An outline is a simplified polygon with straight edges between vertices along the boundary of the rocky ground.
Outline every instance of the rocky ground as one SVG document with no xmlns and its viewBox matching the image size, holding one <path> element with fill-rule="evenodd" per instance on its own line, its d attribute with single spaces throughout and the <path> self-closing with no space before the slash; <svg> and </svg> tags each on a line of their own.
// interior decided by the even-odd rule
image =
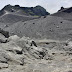
<svg viewBox="0 0 72 72">
<path fill-rule="evenodd" d="M 0 72 L 72 72 L 72 7 L 70 8 L 63 8 L 63 7 L 56 13 L 51 15 L 45 16 L 40 16 L 42 17 L 36 16 L 32 16 L 24 14 L 24 16 L 21 11 L 16 11 L 20 9 L 18 9 L 16 10 L 11 7 L 10 10 L 4 9 L 0 15 Z M 16 13 L 19 12 L 20 14 Z"/>
<path fill-rule="evenodd" d="M 11 36 L 8 38 L 6 38 L 0 35 L 1 36 L 0 39 L 0 72 L 72 72 L 72 51 L 71 53 L 72 49 L 72 41 L 70 40 L 62 41 L 47 39 L 32 39 L 28 37 L 23 37 L 21 38 L 16 35 L 12 36 Z"/>
</svg>

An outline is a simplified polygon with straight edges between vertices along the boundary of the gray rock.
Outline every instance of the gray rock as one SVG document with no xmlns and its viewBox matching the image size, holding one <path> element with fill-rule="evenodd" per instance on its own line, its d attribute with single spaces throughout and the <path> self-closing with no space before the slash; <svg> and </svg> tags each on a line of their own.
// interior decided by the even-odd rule
<svg viewBox="0 0 72 72">
<path fill-rule="evenodd" d="M 0 63 L 8 63 L 8 62 L 10 59 L 10 57 L 5 50 L 1 50 L 0 48 Z"/>
<path fill-rule="evenodd" d="M 0 69 L 4 68 L 8 68 L 8 64 L 4 63 L 0 63 Z"/>
</svg>

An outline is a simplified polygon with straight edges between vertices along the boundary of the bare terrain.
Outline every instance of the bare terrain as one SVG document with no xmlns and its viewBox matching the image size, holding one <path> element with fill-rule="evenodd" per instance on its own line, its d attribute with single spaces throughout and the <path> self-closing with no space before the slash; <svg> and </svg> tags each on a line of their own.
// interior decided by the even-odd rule
<svg viewBox="0 0 72 72">
<path fill-rule="evenodd" d="M 55 40 L 45 39 L 41 40 L 43 39 L 31 39 L 27 37 L 23 37 L 21 38 L 15 35 L 13 36 L 12 36 L 8 38 L 4 39 L 3 37 L 3 39 L 8 41 L 5 43 L 1 43 L 0 46 L 0 72 L 67 72 L 72 71 L 72 51 L 71 53 L 72 49 L 72 41 L 61 41 Z"/>
<path fill-rule="evenodd" d="M 9 8 L 5 8 L 1 11 L 0 12 L 0 72 L 72 72 L 72 16 L 71 18 L 72 12 L 72 7 L 70 8 L 64 8 L 62 7 L 58 12 L 51 15 L 45 15 L 40 16 L 41 14 L 38 16 L 29 15 L 31 14 L 29 13 L 24 13 L 23 12 L 24 7 L 23 9 L 22 6 L 20 10 L 20 8 L 17 4 L 17 6 L 12 6 L 8 5 Z M 31 9 L 33 9 L 33 8 L 29 8 L 27 8 L 27 12 L 28 12 L 28 9 L 30 10 L 30 9 L 33 11 L 30 12 L 35 12 Z M 40 6 L 36 6 L 38 7 L 40 8 Z M 47 12 L 43 13 L 45 14 Z M 14 10 L 17 9 L 16 11 Z M 42 6 L 41 8 L 42 10 Z M 19 8 L 19 12 L 18 10 Z M 33 13 L 35 14 L 37 13 Z M 15 8 L 16 7 L 18 8 Z M 44 9 L 43 10 L 45 11 Z"/>
</svg>

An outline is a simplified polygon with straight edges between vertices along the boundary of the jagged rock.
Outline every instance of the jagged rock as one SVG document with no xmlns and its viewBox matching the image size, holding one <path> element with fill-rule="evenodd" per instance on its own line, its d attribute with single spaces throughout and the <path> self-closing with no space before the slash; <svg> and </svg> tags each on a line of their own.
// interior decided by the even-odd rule
<svg viewBox="0 0 72 72">
<path fill-rule="evenodd" d="M 11 36 L 7 39 L 10 41 L 16 41 L 20 39 L 21 38 L 16 35 L 13 36 Z"/>
<path fill-rule="evenodd" d="M 0 63 L 0 69 L 4 68 L 8 68 L 8 64 L 4 63 Z"/>
<path fill-rule="evenodd" d="M 0 28 L 0 33 L 3 34 L 7 39 L 9 36 L 9 32 L 8 31 L 4 31 L 4 30 Z"/>
<path fill-rule="evenodd" d="M 22 54 L 22 48 L 18 46 L 17 47 L 14 43 L 11 44 L 14 44 L 13 46 L 8 44 L 6 50 L 9 51 L 10 51 L 17 54 Z"/>
<path fill-rule="evenodd" d="M 17 36 L 12 36 L 10 37 L 9 38 L 9 42 L 5 43 L 0 43 L 0 71 L 2 72 L 6 71 L 13 72 L 24 72 L 22 71 L 29 72 L 45 72 L 49 71 L 51 72 L 55 71 L 57 72 L 56 69 L 60 70 L 58 71 L 63 71 L 63 68 L 65 71 L 67 67 L 67 69 L 71 68 L 72 67 L 71 63 L 72 65 L 71 60 L 72 62 L 71 56 L 72 54 L 70 50 L 69 51 L 69 47 L 72 47 L 71 44 L 72 44 L 71 41 L 67 42 L 68 45 L 67 46 L 65 45 L 66 41 L 61 43 L 61 40 L 60 42 L 58 41 L 49 40 L 47 41 L 46 39 L 45 44 L 43 39 L 43 42 L 36 39 L 31 39 L 27 37 L 24 37 L 20 38 Z M 36 44 L 36 45 L 32 44 L 31 46 L 31 44 L 33 40 Z M 46 46 L 44 46 L 44 47 L 40 45 L 41 43 Z M 47 46 L 47 45 L 51 44 L 52 44 L 51 47 Z M 64 47 L 68 50 L 63 49 Z M 37 47 L 35 46 L 37 45 Z M 68 71 L 70 70 L 66 70 Z M 52 46 L 53 45 L 55 46 Z"/>
<path fill-rule="evenodd" d="M 1 34 L 0 35 L 0 43 L 6 43 L 7 42 L 7 38 L 5 38 L 5 36 Z"/>
<path fill-rule="evenodd" d="M 36 44 L 33 40 L 31 43 L 31 47 L 33 44 L 36 48 L 38 46 Z"/>
<path fill-rule="evenodd" d="M 5 50 L 0 49 L 0 63 L 7 63 L 10 59 L 10 57 Z"/>
<path fill-rule="evenodd" d="M 65 9 L 64 7 L 60 7 L 62 8 L 58 11 L 61 11 Z"/>
<path fill-rule="evenodd" d="M 0 39 L 0 43 L 7 43 L 8 42 L 7 39 L 3 40 L 5 39 Z"/>
</svg>

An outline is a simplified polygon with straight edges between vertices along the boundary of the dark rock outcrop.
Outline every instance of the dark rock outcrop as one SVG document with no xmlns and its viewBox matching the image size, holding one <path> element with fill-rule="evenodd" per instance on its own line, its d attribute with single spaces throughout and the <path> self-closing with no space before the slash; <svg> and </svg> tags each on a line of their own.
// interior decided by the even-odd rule
<svg viewBox="0 0 72 72">
<path fill-rule="evenodd" d="M 8 31 L 4 31 L 4 30 L 0 28 L 0 33 L 3 34 L 7 39 L 9 36 L 9 32 Z"/>
<path fill-rule="evenodd" d="M 66 20 L 72 21 L 72 7 L 67 8 L 61 7 L 56 13 L 52 14 L 52 16 L 56 16 L 61 17 Z"/>
<path fill-rule="evenodd" d="M 58 9 L 58 12 L 64 10 L 66 8 L 62 7 L 61 7 L 59 11 Z"/>
<path fill-rule="evenodd" d="M 5 9 L 6 11 L 9 11 L 9 12 L 15 12 L 15 13 L 18 12 L 19 14 L 31 15 L 31 16 L 45 16 L 51 14 L 47 12 L 46 9 L 44 9 L 44 8 L 38 5 L 38 6 L 35 7 L 20 7 L 19 5 L 15 5 L 15 6 L 13 6 L 9 4 L 9 5 L 7 5 L 0 12 L 2 12 L 3 13 Z M 19 12 L 18 11 L 19 11 Z"/>
<path fill-rule="evenodd" d="M 62 12 L 71 13 L 72 11 L 72 7 L 68 8 L 61 7 L 59 11 L 58 9 L 58 12 Z"/>
</svg>

